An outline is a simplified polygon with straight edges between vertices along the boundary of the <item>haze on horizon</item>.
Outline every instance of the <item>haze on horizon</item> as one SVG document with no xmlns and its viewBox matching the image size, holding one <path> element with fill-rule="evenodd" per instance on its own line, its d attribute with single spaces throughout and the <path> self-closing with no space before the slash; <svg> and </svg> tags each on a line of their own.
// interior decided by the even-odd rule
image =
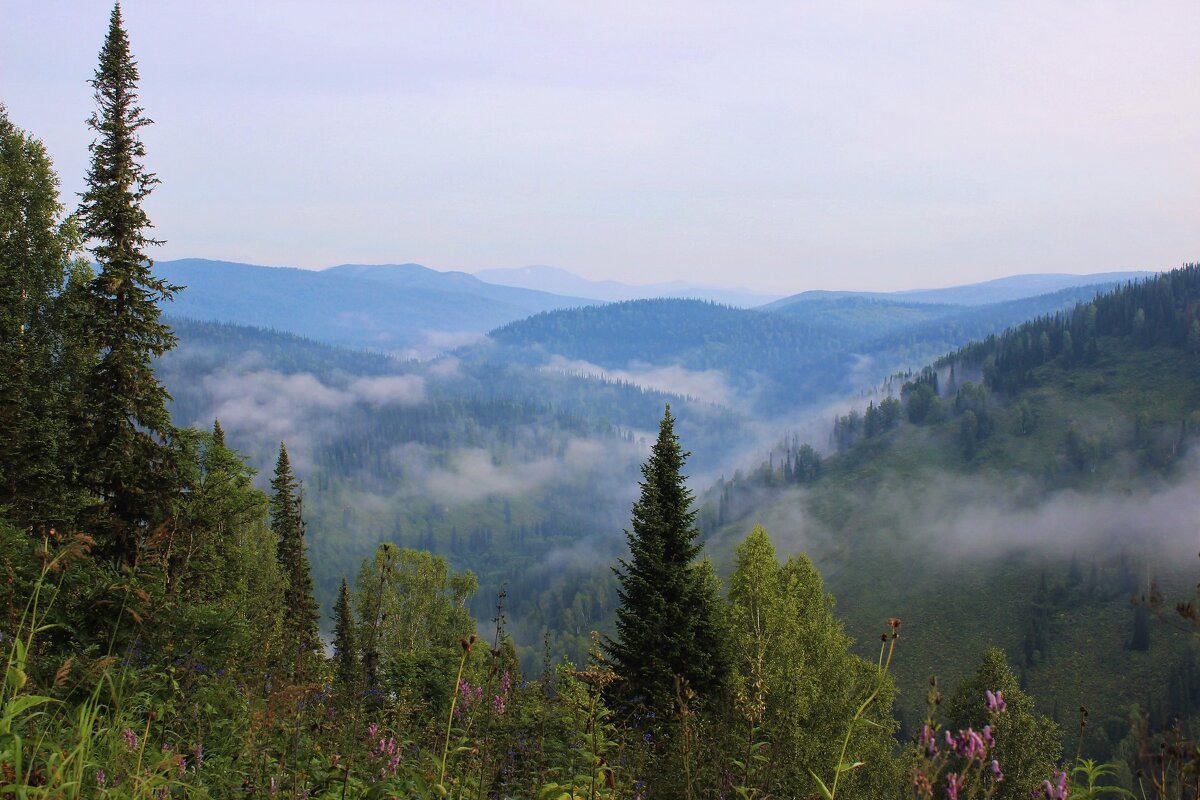
<svg viewBox="0 0 1200 800">
<path fill-rule="evenodd" d="M 550 263 L 588 278 L 643 283 L 684 280 L 788 293 L 815 288 L 890 290 L 960 284 L 1018 273 L 1164 269 L 1200 259 L 1200 52 L 1192 42 L 1200 24 L 1200 5 L 1192 1 L 1093 4 L 1013 2 L 996 7 L 939 3 L 758 4 L 668 3 L 457 5 L 378 1 L 353 3 L 127 0 L 121 5 L 141 72 L 141 103 L 157 124 L 146 130 L 147 164 L 163 181 L 147 206 L 165 245 L 156 258 L 200 257 L 315 268 L 340 263 L 412 262 L 464 271 Z M 43 139 L 56 162 L 69 208 L 82 185 L 91 134 L 83 123 L 93 108 L 89 84 L 111 6 L 6 0 L 0 35 L 0 97 L 14 123 Z"/>
</svg>

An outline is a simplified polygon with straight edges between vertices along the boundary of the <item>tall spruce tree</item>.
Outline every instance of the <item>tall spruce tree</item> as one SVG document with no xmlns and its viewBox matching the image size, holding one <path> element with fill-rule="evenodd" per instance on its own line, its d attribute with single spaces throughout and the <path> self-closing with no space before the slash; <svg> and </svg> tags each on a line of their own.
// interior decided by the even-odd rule
<svg viewBox="0 0 1200 800">
<path fill-rule="evenodd" d="M 285 662 L 290 664 L 294 675 L 302 672 L 309 656 L 319 649 L 319 607 L 313 595 L 313 584 L 304 541 L 304 525 L 299 484 L 293 475 L 285 445 L 281 443 L 274 476 L 271 482 L 270 519 L 272 529 L 278 538 L 277 556 L 281 573 L 285 582 L 283 616 L 283 655 Z"/>
<path fill-rule="evenodd" d="M 334 619 L 334 645 L 335 655 L 334 676 L 335 686 L 344 693 L 354 691 L 358 680 L 359 673 L 355 632 L 355 626 L 348 584 L 344 576 L 341 581 Z"/>
<path fill-rule="evenodd" d="M 673 429 L 674 421 L 668 404 L 661 421 L 658 438 L 647 461 L 642 466 L 641 496 L 632 509 L 631 529 L 626 534 L 630 549 L 630 560 L 621 560 L 618 569 L 620 606 L 616 612 L 616 639 L 607 640 L 607 651 L 617 674 L 623 678 L 621 691 L 624 702 L 642 704 L 661 716 L 672 712 L 677 695 L 677 681 L 681 679 L 703 699 L 714 699 L 724 686 L 729 672 L 722 649 L 711 646 L 720 637 L 714 629 L 718 615 L 705 571 L 697 562 L 702 546 L 697 540 L 696 513 L 682 470 L 689 453 L 683 451 Z"/>
<path fill-rule="evenodd" d="M 137 104 L 138 67 L 132 58 L 118 3 L 114 6 L 93 84 L 97 109 L 88 121 L 97 137 L 90 147 L 92 156 L 78 215 L 99 271 L 88 287 L 80 321 L 95 360 L 83 382 L 83 414 L 80 422 L 79 482 L 97 498 L 87 523 L 104 549 L 127 564 L 136 560 L 140 540 L 165 514 L 179 483 L 173 476 L 172 426 L 166 404 L 170 397 L 154 375 L 151 360 L 175 346 L 175 336 L 160 319 L 159 301 L 171 299 L 179 289 L 154 276 L 146 248 L 161 243 L 147 235 L 152 223 L 141 205 L 158 181 L 141 163 L 146 151 L 137 131 L 151 123 Z"/>
</svg>

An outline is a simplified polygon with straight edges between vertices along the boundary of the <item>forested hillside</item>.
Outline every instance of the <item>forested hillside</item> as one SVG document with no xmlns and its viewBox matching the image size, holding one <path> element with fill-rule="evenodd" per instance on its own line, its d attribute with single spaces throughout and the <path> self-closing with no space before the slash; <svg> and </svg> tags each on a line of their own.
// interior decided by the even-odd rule
<svg viewBox="0 0 1200 800">
<path fill-rule="evenodd" d="M 738 309 L 690 300 L 644 300 L 541 313 L 503 326 L 489 335 L 501 348 L 484 347 L 479 353 L 492 361 L 538 364 L 565 371 L 619 375 L 648 384 L 673 385 L 706 399 L 769 416 L 788 415 L 871 388 L 895 371 L 918 367 L 948 351 L 1043 314 L 1070 308 L 1117 284 L 1103 283 L 1066 288 L 1049 294 L 982 305 L 938 304 L 861 296 L 819 297 L 789 304 L 772 311 Z"/>
<path fill-rule="evenodd" d="M 837 418 L 829 441 L 813 443 L 833 451 L 821 459 L 795 441 L 784 442 L 768 464 L 718 485 L 709 496 L 711 549 L 723 553 L 751 522 L 791 532 L 790 545 L 810 553 L 828 577 L 850 630 L 865 638 L 881 614 L 894 613 L 906 619 L 909 650 L 897 668 L 905 721 L 921 719 L 922 685 L 931 672 L 953 678 L 967 673 L 979 648 L 991 642 L 1005 647 L 1039 706 L 1070 734 L 1079 705 L 1088 705 L 1091 719 L 1085 750 L 1104 758 L 1128 755 L 1129 716 L 1136 707 L 1157 727 L 1196 713 L 1200 681 L 1191 642 L 1155 618 L 1150 601 L 1160 591 L 1186 595 L 1195 578 L 1197 500 L 1193 441 L 1200 428 L 1200 337 L 1192 310 L 1200 291 L 1200 269 L 1190 266 L 1023 325 L 945 356 L 933 367 L 895 382 L 896 394 Z"/>
</svg>

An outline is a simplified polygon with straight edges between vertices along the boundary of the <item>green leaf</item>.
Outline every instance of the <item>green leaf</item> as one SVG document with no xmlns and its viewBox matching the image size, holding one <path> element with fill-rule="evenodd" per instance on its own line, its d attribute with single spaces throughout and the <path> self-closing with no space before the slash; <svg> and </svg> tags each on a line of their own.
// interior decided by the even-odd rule
<svg viewBox="0 0 1200 800">
<path fill-rule="evenodd" d="M 10 701 L 5 708 L 5 717 L 13 719 L 30 709 L 43 704 L 53 702 L 53 699 L 48 697 L 35 695 L 26 695 Z"/>
<path fill-rule="evenodd" d="M 15 693 L 21 689 L 26 685 L 28 679 L 26 673 L 17 664 L 13 664 L 8 667 L 6 677 L 6 689 L 11 692 Z"/>
<path fill-rule="evenodd" d="M 834 795 L 818 775 L 810 769 L 809 770 L 810 774 L 817 784 L 822 796 L 826 800 L 834 800 Z"/>
</svg>

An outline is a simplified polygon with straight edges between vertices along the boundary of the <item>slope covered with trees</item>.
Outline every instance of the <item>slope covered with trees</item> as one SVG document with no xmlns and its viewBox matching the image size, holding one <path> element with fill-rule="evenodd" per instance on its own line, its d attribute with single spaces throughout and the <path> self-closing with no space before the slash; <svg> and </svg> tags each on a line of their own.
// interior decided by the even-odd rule
<svg viewBox="0 0 1200 800">
<path fill-rule="evenodd" d="M 491 331 L 490 339 L 503 347 L 483 349 L 479 355 L 497 363 L 555 364 L 555 357 L 567 360 L 561 368 L 587 370 L 589 364 L 611 370 L 653 374 L 653 367 L 670 367 L 718 375 L 733 391 L 733 398 L 714 396 L 707 399 L 751 409 L 754 414 L 777 415 L 810 408 L 867 389 L 896 371 L 914 368 L 974 340 L 1000 333 L 1031 318 L 1071 308 L 1118 284 L 1102 283 L 1061 289 L 1052 293 L 982 305 L 913 302 L 890 297 L 820 297 L 790 304 L 771 311 L 738 309 L 690 300 L 645 300 L 541 313 Z"/>
<path fill-rule="evenodd" d="M 786 441 L 761 468 L 722 482 L 710 493 L 702 516 L 713 552 L 724 552 L 752 522 L 796 530 L 796 541 L 826 573 L 851 631 L 865 636 L 879 615 L 891 612 L 905 618 L 911 653 L 897 668 L 905 722 L 921 719 L 920 688 L 931 671 L 953 678 L 966 674 L 977 650 L 990 642 L 1005 647 L 1023 682 L 1073 741 L 1078 706 L 1092 709 L 1084 750 L 1103 757 L 1129 753 L 1129 715 L 1146 714 L 1152 728 L 1195 713 L 1198 688 L 1191 645 L 1130 597 L 1150 599 L 1159 590 L 1186 591 L 1194 575 L 1195 474 L 1192 445 L 1200 424 L 1200 360 L 1189 342 L 1200 285 L 1194 265 L 1119 289 L 1063 313 L 1040 318 L 946 356 L 928 369 L 893 381 L 894 395 L 837 417 L 817 470 L 798 471 L 800 442 Z"/>
</svg>

